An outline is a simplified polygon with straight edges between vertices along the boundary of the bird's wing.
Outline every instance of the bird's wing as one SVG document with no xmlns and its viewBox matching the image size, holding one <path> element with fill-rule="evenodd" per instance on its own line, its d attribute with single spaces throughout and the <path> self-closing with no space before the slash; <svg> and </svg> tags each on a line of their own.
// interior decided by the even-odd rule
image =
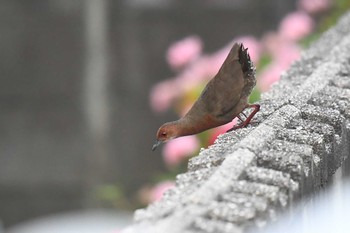
<svg viewBox="0 0 350 233">
<path fill-rule="evenodd" d="M 240 49 L 242 49 L 242 45 L 234 44 L 231 50 L 220 69 L 218 73 L 207 85 L 201 95 L 198 101 L 201 101 L 200 105 L 204 105 L 207 111 L 212 115 L 216 117 L 231 118 L 228 120 L 232 120 L 232 114 L 235 107 L 241 98 L 241 94 L 245 84 L 244 79 L 244 75 L 242 69 L 242 64 L 240 63 L 239 56 Z"/>
</svg>

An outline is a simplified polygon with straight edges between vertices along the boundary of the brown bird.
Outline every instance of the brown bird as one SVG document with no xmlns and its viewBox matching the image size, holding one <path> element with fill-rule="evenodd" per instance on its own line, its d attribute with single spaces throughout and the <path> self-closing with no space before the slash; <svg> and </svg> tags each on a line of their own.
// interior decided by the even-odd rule
<svg viewBox="0 0 350 233">
<path fill-rule="evenodd" d="M 235 43 L 229 53 L 223 64 L 216 75 L 206 86 L 200 96 L 186 115 L 179 120 L 163 124 L 159 129 L 156 136 L 156 141 L 152 148 L 153 151 L 162 143 L 178 137 L 196 134 L 204 131 L 231 122 L 236 116 L 240 119 L 242 123 L 234 126 L 230 131 L 247 126 L 253 117 L 260 109 L 260 105 L 256 104 L 250 105 L 248 101 L 249 96 L 256 83 L 255 72 L 255 68 L 247 51 L 242 44 Z M 247 108 L 255 108 L 248 117 L 242 112 Z M 239 115 L 241 113 L 247 118 L 243 121 Z"/>
</svg>

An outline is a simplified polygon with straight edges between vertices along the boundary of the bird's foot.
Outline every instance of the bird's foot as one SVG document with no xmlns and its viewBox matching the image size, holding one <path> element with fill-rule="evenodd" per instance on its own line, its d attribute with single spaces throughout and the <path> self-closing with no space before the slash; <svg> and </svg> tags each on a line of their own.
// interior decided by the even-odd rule
<svg viewBox="0 0 350 233">
<path fill-rule="evenodd" d="M 239 115 L 236 117 L 242 122 L 238 124 L 237 124 L 227 131 L 225 132 L 230 132 L 237 129 L 246 127 L 251 121 L 251 120 L 254 116 L 260 109 L 260 105 L 258 104 L 252 104 L 254 105 L 249 105 L 244 109 L 249 108 L 254 108 L 254 109 L 251 114 L 247 117 L 243 112 L 243 110 L 240 114 L 244 115 L 247 118 L 244 120 L 243 121 Z"/>
<path fill-rule="evenodd" d="M 230 129 L 225 132 L 230 132 L 237 129 L 242 128 L 246 127 L 245 126 L 243 122 L 242 124 L 238 124 L 234 126 Z"/>
</svg>

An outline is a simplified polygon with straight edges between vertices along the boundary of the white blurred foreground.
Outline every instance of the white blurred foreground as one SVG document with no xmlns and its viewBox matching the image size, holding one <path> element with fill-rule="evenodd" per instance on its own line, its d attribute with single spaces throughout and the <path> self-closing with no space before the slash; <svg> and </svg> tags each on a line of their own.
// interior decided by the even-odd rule
<svg viewBox="0 0 350 233">
<path fill-rule="evenodd" d="M 310 200 L 305 200 L 305 203 L 301 203 L 291 214 L 285 216 L 275 223 L 265 229 L 262 233 L 277 233 L 281 232 L 288 233 L 328 233 L 332 232 L 337 233 L 345 233 L 350 232 L 349 210 L 350 208 L 350 180 L 346 177 L 341 177 L 341 171 L 338 171 L 334 176 L 334 182 L 331 188 L 326 192 L 321 194 L 320 197 Z"/>
<path fill-rule="evenodd" d="M 88 210 L 86 211 L 80 211 L 63 213 L 37 219 L 18 224 L 6 230 L 5 233 L 75 233 L 79 232 L 90 233 L 116 233 L 127 225 L 131 224 L 132 219 L 132 215 L 131 213 L 106 210 Z"/>
</svg>

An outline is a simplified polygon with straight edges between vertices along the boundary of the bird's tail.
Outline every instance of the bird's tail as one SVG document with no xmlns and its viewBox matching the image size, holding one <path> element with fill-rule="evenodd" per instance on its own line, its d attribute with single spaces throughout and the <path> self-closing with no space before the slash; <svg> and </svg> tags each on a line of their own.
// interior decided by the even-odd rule
<svg viewBox="0 0 350 233">
<path fill-rule="evenodd" d="M 243 44 L 241 44 L 239 50 L 239 61 L 242 67 L 242 71 L 245 73 L 252 74 L 250 75 L 255 75 L 255 67 L 253 63 L 250 58 L 249 54 L 248 53 L 248 48 L 244 48 Z"/>
</svg>

